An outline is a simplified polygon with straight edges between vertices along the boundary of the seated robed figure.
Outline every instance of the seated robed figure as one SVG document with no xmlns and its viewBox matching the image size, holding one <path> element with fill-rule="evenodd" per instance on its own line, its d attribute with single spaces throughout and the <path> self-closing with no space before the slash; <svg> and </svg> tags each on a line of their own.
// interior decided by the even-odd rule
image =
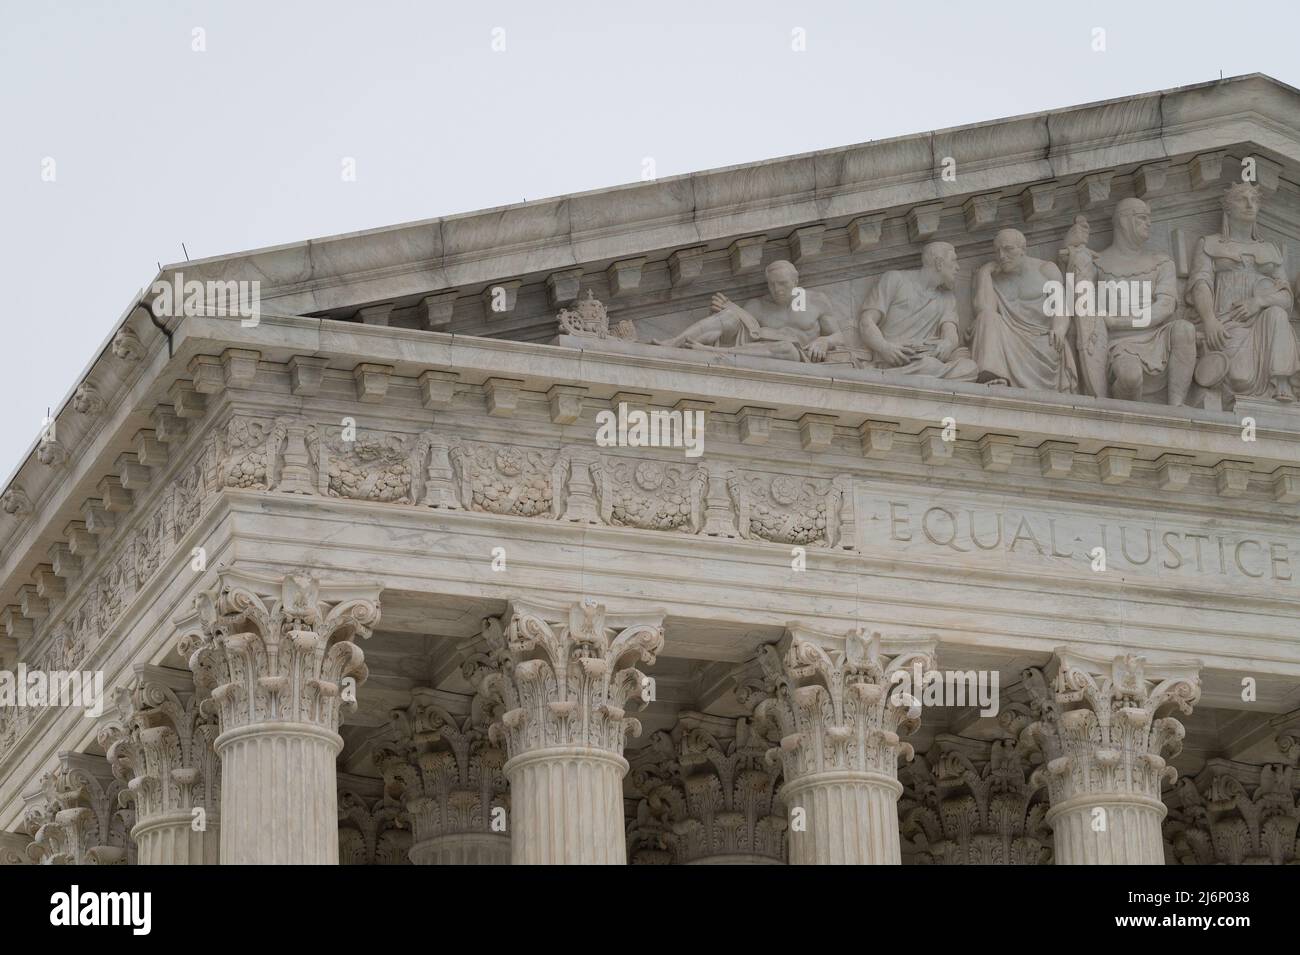
<svg viewBox="0 0 1300 955">
<path fill-rule="evenodd" d="M 1027 256 L 1025 235 L 1014 229 L 1003 229 L 994 239 L 995 259 L 981 266 L 976 275 L 972 291 L 974 319 L 972 351 L 982 381 L 998 382 L 1032 390 L 1072 393 L 1078 391 L 1078 371 L 1073 349 L 1068 339 L 1069 316 L 1064 308 L 1052 314 L 1049 293 L 1053 283 L 1063 288 L 1062 273 L 1055 263 Z"/>
<path fill-rule="evenodd" d="M 890 373 L 933 377 L 951 380 L 976 381 L 978 369 L 968 350 L 960 345 L 959 323 L 954 290 L 959 268 L 955 249 L 947 242 L 933 242 L 923 247 L 921 268 L 914 270 L 894 270 L 883 273 L 869 290 L 859 312 L 857 329 L 866 349 L 853 349 L 854 364 L 881 369 Z"/>
<path fill-rule="evenodd" d="M 1254 184 L 1242 182 L 1229 187 L 1222 199 L 1223 217 L 1220 233 L 1203 237 L 1196 244 L 1186 288 L 1186 299 L 1198 317 L 1206 350 L 1197 367 L 1197 383 L 1207 387 L 1223 386 L 1232 397 L 1269 398 L 1288 404 L 1295 400 L 1291 379 L 1300 368 L 1300 352 L 1289 318 L 1295 303 L 1279 246 L 1260 237 L 1257 221 L 1260 204 L 1259 190 Z"/>
</svg>

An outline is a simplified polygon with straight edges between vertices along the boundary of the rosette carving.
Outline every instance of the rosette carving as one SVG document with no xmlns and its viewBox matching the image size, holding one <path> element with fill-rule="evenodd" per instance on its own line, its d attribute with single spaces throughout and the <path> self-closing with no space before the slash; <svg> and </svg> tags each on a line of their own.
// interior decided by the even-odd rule
<svg viewBox="0 0 1300 955">
<path fill-rule="evenodd" d="M 651 460 L 638 460 L 601 456 L 591 465 L 600 517 L 605 524 L 655 530 L 676 530 L 696 534 L 703 528 L 705 498 L 708 487 L 708 473 L 703 467 L 669 464 Z"/>
<path fill-rule="evenodd" d="M 830 481 L 790 475 L 760 475 L 739 472 L 728 475 L 727 484 L 738 518 L 740 537 L 794 545 L 815 544 L 830 547 L 853 548 L 852 479 L 844 474 Z"/>
</svg>

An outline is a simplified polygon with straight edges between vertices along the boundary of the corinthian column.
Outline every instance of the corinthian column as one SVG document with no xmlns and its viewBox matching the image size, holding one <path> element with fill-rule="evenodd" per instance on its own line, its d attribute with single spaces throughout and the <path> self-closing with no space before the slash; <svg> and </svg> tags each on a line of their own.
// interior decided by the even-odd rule
<svg viewBox="0 0 1300 955">
<path fill-rule="evenodd" d="M 395 741 L 380 748 L 375 758 L 384 776 L 386 794 L 401 803 L 412 831 L 411 862 L 418 865 L 441 864 L 510 864 L 511 853 L 507 822 L 508 804 L 504 771 L 505 753 L 489 740 L 490 713 L 482 696 L 475 696 L 468 715 L 457 717 L 447 708 L 459 702 L 455 695 L 425 687 L 413 690 L 411 707 L 393 712 Z"/>
<path fill-rule="evenodd" d="M 517 864 L 626 864 L 622 782 L 629 766 L 622 754 L 627 731 L 640 735 L 640 721 L 626 715 L 624 704 L 650 684 L 633 663 L 652 664 L 663 645 L 662 614 L 612 614 L 591 598 L 564 607 L 517 602 L 510 606 L 505 629 L 491 620 L 484 635 L 491 652 L 471 659 L 466 666 L 484 695 L 503 700 L 505 712 L 492 727 L 492 739 L 505 738 L 509 760 L 503 765 L 511 790 L 512 863 Z"/>
<path fill-rule="evenodd" d="M 854 630 L 843 640 L 799 628 L 791 629 L 784 658 L 770 645 L 759 650 L 768 695 L 755 709 L 756 722 L 775 728 L 781 743 L 767 755 L 782 762 L 785 782 L 780 795 L 790 811 L 789 856 L 790 864 L 901 864 L 897 804 L 902 787 L 897 778 L 897 758 L 912 759 L 912 746 L 899 738 L 920 726 L 920 704 L 899 683 L 919 686 L 925 671 L 934 668 L 933 644 L 911 641 L 891 645 L 891 657 L 884 656 L 880 635 Z"/>
<path fill-rule="evenodd" d="M 1151 666 L 1142 657 L 1127 655 L 1106 659 L 1061 649 L 1055 677 L 1050 688 L 1040 670 L 1026 670 L 1024 676 L 1039 718 L 1022 731 L 1022 743 L 1041 752 L 1045 763 L 1034 773 L 1034 782 L 1047 782 L 1051 807 L 1045 818 L 1054 830 L 1055 864 L 1165 864 L 1160 825 L 1167 811 L 1161 799 L 1161 781 L 1174 782 L 1177 771 L 1165 761 L 1180 752 L 1184 729 L 1178 719 L 1156 716 L 1175 707 L 1188 714 L 1200 696 L 1199 663 Z"/>
<path fill-rule="evenodd" d="M 214 745 L 222 764 L 220 857 L 222 864 L 338 864 L 338 840 L 336 758 L 344 743 L 337 732 L 343 707 L 355 707 L 355 690 L 367 676 L 363 654 L 352 640 L 369 637 L 379 617 L 379 584 L 336 585 L 293 574 L 277 580 L 223 570 L 217 591 L 196 599 L 202 630 L 181 640 L 197 685 L 218 712 L 220 731 Z"/>
<path fill-rule="evenodd" d="M 99 732 L 98 738 L 116 777 L 127 785 L 124 795 L 134 803 L 136 823 L 130 833 L 137 846 L 138 865 L 216 865 L 219 860 L 218 796 L 220 791 L 220 765 L 212 745 L 217 735 L 217 718 L 200 705 L 190 673 L 153 666 L 139 666 L 132 686 L 116 691 L 119 718 Z"/>
</svg>

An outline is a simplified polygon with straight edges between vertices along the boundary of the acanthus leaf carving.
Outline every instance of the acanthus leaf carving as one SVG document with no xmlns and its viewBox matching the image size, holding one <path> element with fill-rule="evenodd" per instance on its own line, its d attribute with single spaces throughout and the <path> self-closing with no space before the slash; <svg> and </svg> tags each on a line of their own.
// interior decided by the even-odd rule
<svg viewBox="0 0 1300 955">
<path fill-rule="evenodd" d="M 640 723 L 624 709 L 630 697 L 640 698 L 645 677 L 635 663 L 653 664 L 663 644 L 662 614 L 612 614 L 590 597 L 566 607 L 513 603 L 505 627 L 495 620 L 486 624 L 483 636 L 489 653 L 467 662 L 468 671 L 477 678 L 479 691 L 502 703 L 502 714 L 491 726 L 492 739 L 505 739 L 510 757 L 541 749 L 572 746 L 588 747 L 621 755 L 627 734 L 640 735 Z"/>
</svg>

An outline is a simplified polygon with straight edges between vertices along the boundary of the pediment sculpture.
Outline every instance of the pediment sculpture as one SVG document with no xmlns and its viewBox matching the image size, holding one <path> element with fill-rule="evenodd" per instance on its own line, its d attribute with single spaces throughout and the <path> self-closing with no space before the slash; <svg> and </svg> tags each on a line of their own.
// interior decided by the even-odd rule
<svg viewBox="0 0 1300 955">
<path fill-rule="evenodd" d="M 719 292 L 713 295 L 709 313 L 674 335 L 648 343 L 660 347 L 877 370 L 888 376 L 913 376 L 1014 387 L 1032 391 L 1211 408 L 1229 407 L 1238 397 L 1292 404 L 1300 365 L 1300 347 L 1291 324 L 1294 300 L 1281 247 L 1263 238 L 1258 229 L 1260 190 L 1251 183 L 1236 183 L 1224 192 L 1222 230 L 1198 240 L 1181 296 L 1174 258 L 1151 245 L 1151 209 L 1141 198 L 1123 198 L 1113 206 L 1111 243 L 1100 251 L 1089 248 L 1088 218 L 1076 216 L 1055 262 L 1028 255 L 1026 237 L 1016 229 L 1003 229 L 993 238 L 992 258 L 978 267 L 971 285 L 972 324 L 965 339 L 959 325 L 956 292 L 959 269 L 956 250 L 949 242 L 931 242 L 922 248 L 919 268 L 888 270 L 872 279 L 851 322 L 823 291 L 801 288 L 797 267 L 784 259 L 767 265 L 767 293 L 738 305 Z"/>
</svg>

